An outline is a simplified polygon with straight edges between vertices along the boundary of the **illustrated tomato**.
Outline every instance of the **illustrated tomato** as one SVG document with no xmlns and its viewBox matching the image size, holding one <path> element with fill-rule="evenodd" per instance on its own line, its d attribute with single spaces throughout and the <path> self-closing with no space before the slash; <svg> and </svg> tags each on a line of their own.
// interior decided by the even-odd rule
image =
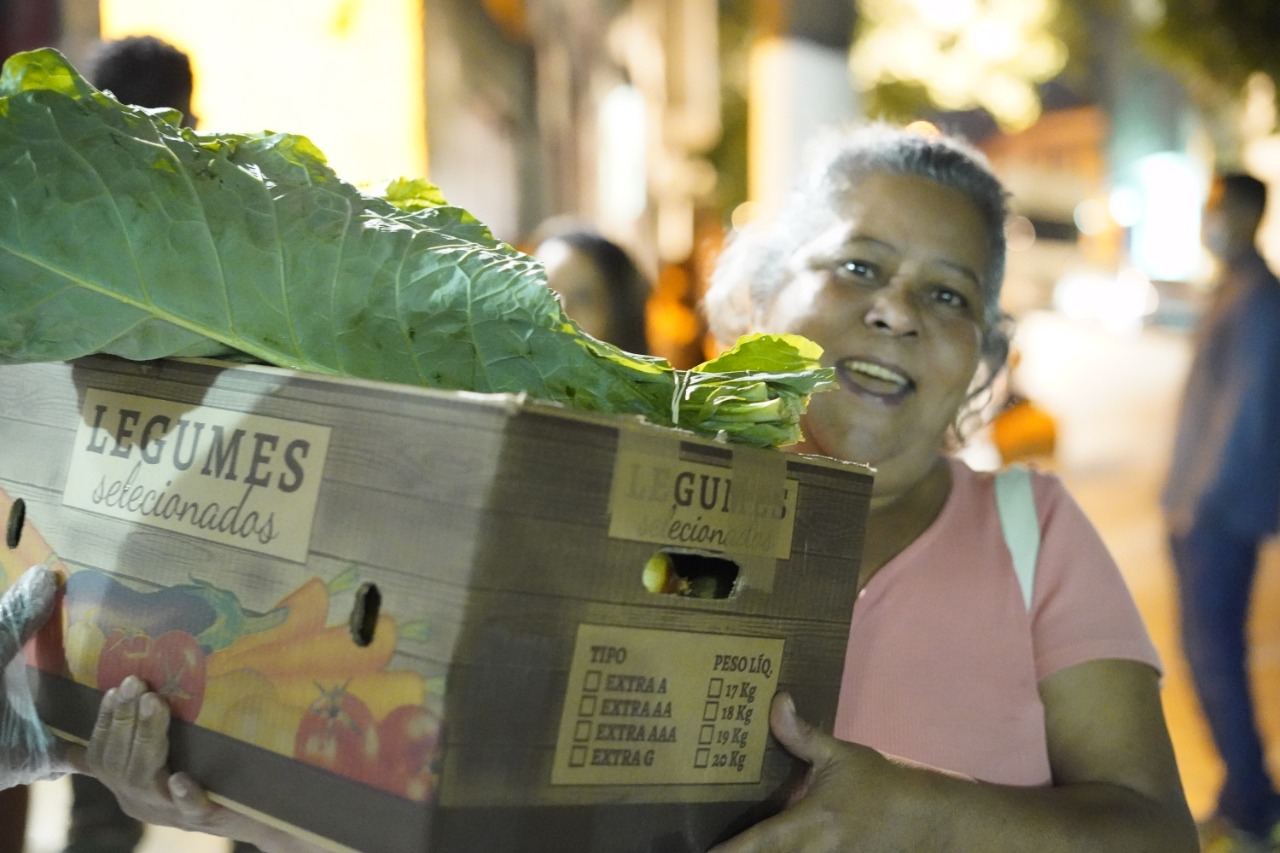
<svg viewBox="0 0 1280 853">
<path fill-rule="evenodd" d="M 141 676 L 151 689 L 165 697 L 175 718 L 194 723 L 203 702 L 206 677 L 206 654 L 196 638 L 188 632 L 172 630 L 163 633 L 152 640 L 150 652 L 143 661 Z"/>
<path fill-rule="evenodd" d="M 144 662 L 150 654 L 152 641 L 146 634 L 135 630 L 118 628 L 108 633 L 104 640 L 96 672 L 96 680 L 98 687 L 104 691 L 118 686 L 128 675 L 136 675 L 142 678 Z"/>
<path fill-rule="evenodd" d="M 438 763 L 441 738 L 441 724 L 437 715 L 418 705 L 403 705 L 392 710 L 379 724 L 380 756 L 379 770 L 374 780 L 379 787 L 411 800 L 422 802 L 430 799 L 434 793 L 438 776 Z"/>
<path fill-rule="evenodd" d="M 294 757 L 306 762 L 360 781 L 370 781 L 379 753 L 379 736 L 375 719 L 364 701 L 347 692 L 346 685 L 330 689 L 320 687 L 321 696 L 311 704 L 299 725 L 294 744 Z"/>
</svg>

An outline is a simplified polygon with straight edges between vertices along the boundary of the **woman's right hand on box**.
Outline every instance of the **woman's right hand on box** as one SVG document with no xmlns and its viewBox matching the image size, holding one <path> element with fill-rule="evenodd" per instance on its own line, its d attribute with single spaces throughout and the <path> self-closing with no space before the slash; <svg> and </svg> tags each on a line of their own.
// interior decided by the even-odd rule
<svg viewBox="0 0 1280 853">
<path fill-rule="evenodd" d="M 215 804 L 187 773 L 171 773 L 167 765 L 169 709 L 161 696 L 147 691 L 144 681 L 132 675 L 105 694 L 87 750 L 87 770 L 113 791 L 124 811 L 140 821 L 222 836 L 253 843 L 266 853 L 316 853 L 320 848 L 232 809 Z"/>
</svg>

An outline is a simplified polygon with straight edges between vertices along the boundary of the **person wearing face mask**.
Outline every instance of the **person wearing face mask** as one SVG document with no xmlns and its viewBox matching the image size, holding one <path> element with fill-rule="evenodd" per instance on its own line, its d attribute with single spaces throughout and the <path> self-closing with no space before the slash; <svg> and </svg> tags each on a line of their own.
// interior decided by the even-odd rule
<svg viewBox="0 0 1280 853">
<path fill-rule="evenodd" d="M 973 471 L 948 453 L 949 437 L 1006 357 L 1009 329 L 998 302 L 1004 266 L 1005 191 L 977 152 L 958 141 L 875 125 L 842 136 L 821 156 L 776 219 L 739 233 L 720 260 L 705 302 L 712 330 L 722 342 L 750 332 L 801 334 L 821 345 L 840 387 L 814 396 L 804 420 L 805 441 L 796 450 L 870 464 L 876 469 L 834 738 L 808 725 L 785 693 L 774 697 L 769 720 L 776 739 L 811 768 L 785 809 L 715 847 L 717 853 L 804 853 L 808 851 L 1102 851 L 1192 853 L 1197 835 L 1182 790 L 1160 703 L 1158 658 L 1117 568 L 1098 535 L 1055 476 L 1032 472 L 1015 481 Z M 210 804 L 188 776 L 169 777 L 164 765 L 166 712 L 151 694 L 139 695 L 136 686 L 110 695 L 89 748 L 89 764 L 140 815 L 235 831 L 238 818 Z M 1027 562 L 1026 533 L 1038 544 L 1038 556 Z M 533 839 L 530 849 L 551 850 L 555 839 Z M 1002 482 L 1022 483 L 1004 500 Z"/>
<path fill-rule="evenodd" d="M 1256 239 L 1266 206 L 1266 185 L 1248 174 L 1228 173 L 1214 179 L 1203 216 L 1203 241 L 1221 266 L 1210 303 L 1200 323 L 1180 411 L 1170 467 L 1162 499 L 1180 600 L 1182 644 L 1208 727 L 1226 770 L 1213 815 L 1201 826 L 1206 846 L 1221 852 L 1258 849 L 1264 843 L 1280 845 L 1280 796 L 1268 771 L 1251 695 L 1248 671 L 1247 622 L 1260 545 L 1280 528 L 1280 282 L 1257 250 Z"/>
</svg>

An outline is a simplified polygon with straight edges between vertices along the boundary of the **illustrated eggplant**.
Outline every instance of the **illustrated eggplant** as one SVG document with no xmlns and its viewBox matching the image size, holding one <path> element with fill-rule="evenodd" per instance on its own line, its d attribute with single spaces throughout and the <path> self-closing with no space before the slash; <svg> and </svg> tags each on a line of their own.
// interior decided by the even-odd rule
<svg viewBox="0 0 1280 853">
<path fill-rule="evenodd" d="M 154 638 L 172 629 L 189 633 L 208 651 L 224 648 L 243 634 L 265 629 L 283 620 L 287 613 L 274 611 L 259 616 L 245 612 L 234 593 L 201 581 L 148 591 L 139 591 L 104 573 L 92 570 L 83 570 L 71 574 L 67 582 L 65 601 L 69 621 L 73 623 L 88 619 L 106 634 L 117 628 L 135 630 Z"/>
<path fill-rule="evenodd" d="M 66 584 L 65 601 L 69 621 L 73 623 L 88 619 L 106 634 L 117 628 L 134 629 L 153 637 L 170 630 L 179 630 L 196 636 L 213 625 L 217 617 L 216 609 L 206 600 L 177 588 L 165 588 L 144 592 L 133 589 L 108 575 L 94 570 L 83 570 L 71 574 Z"/>
<path fill-rule="evenodd" d="M 204 630 L 196 634 L 197 641 L 208 651 L 215 651 L 227 647 L 244 634 L 253 633 L 277 625 L 287 617 L 287 610 L 279 609 L 260 615 L 250 613 L 245 610 L 234 592 L 217 587 L 204 581 L 197 580 L 193 583 L 170 588 L 202 599 L 212 607 L 216 615 L 213 623 Z"/>
</svg>

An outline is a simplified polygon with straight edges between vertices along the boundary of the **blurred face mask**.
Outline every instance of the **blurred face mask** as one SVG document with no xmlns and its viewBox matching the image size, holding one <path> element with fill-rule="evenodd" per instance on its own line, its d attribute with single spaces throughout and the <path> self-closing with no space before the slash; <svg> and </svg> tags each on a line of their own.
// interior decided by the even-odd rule
<svg viewBox="0 0 1280 853">
<path fill-rule="evenodd" d="M 1229 249 L 1229 235 L 1224 218 L 1220 212 L 1207 210 L 1204 215 L 1202 222 L 1202 240 L 1206 248 L 1215 255 L 1223 255 Z"/>
</svg>

